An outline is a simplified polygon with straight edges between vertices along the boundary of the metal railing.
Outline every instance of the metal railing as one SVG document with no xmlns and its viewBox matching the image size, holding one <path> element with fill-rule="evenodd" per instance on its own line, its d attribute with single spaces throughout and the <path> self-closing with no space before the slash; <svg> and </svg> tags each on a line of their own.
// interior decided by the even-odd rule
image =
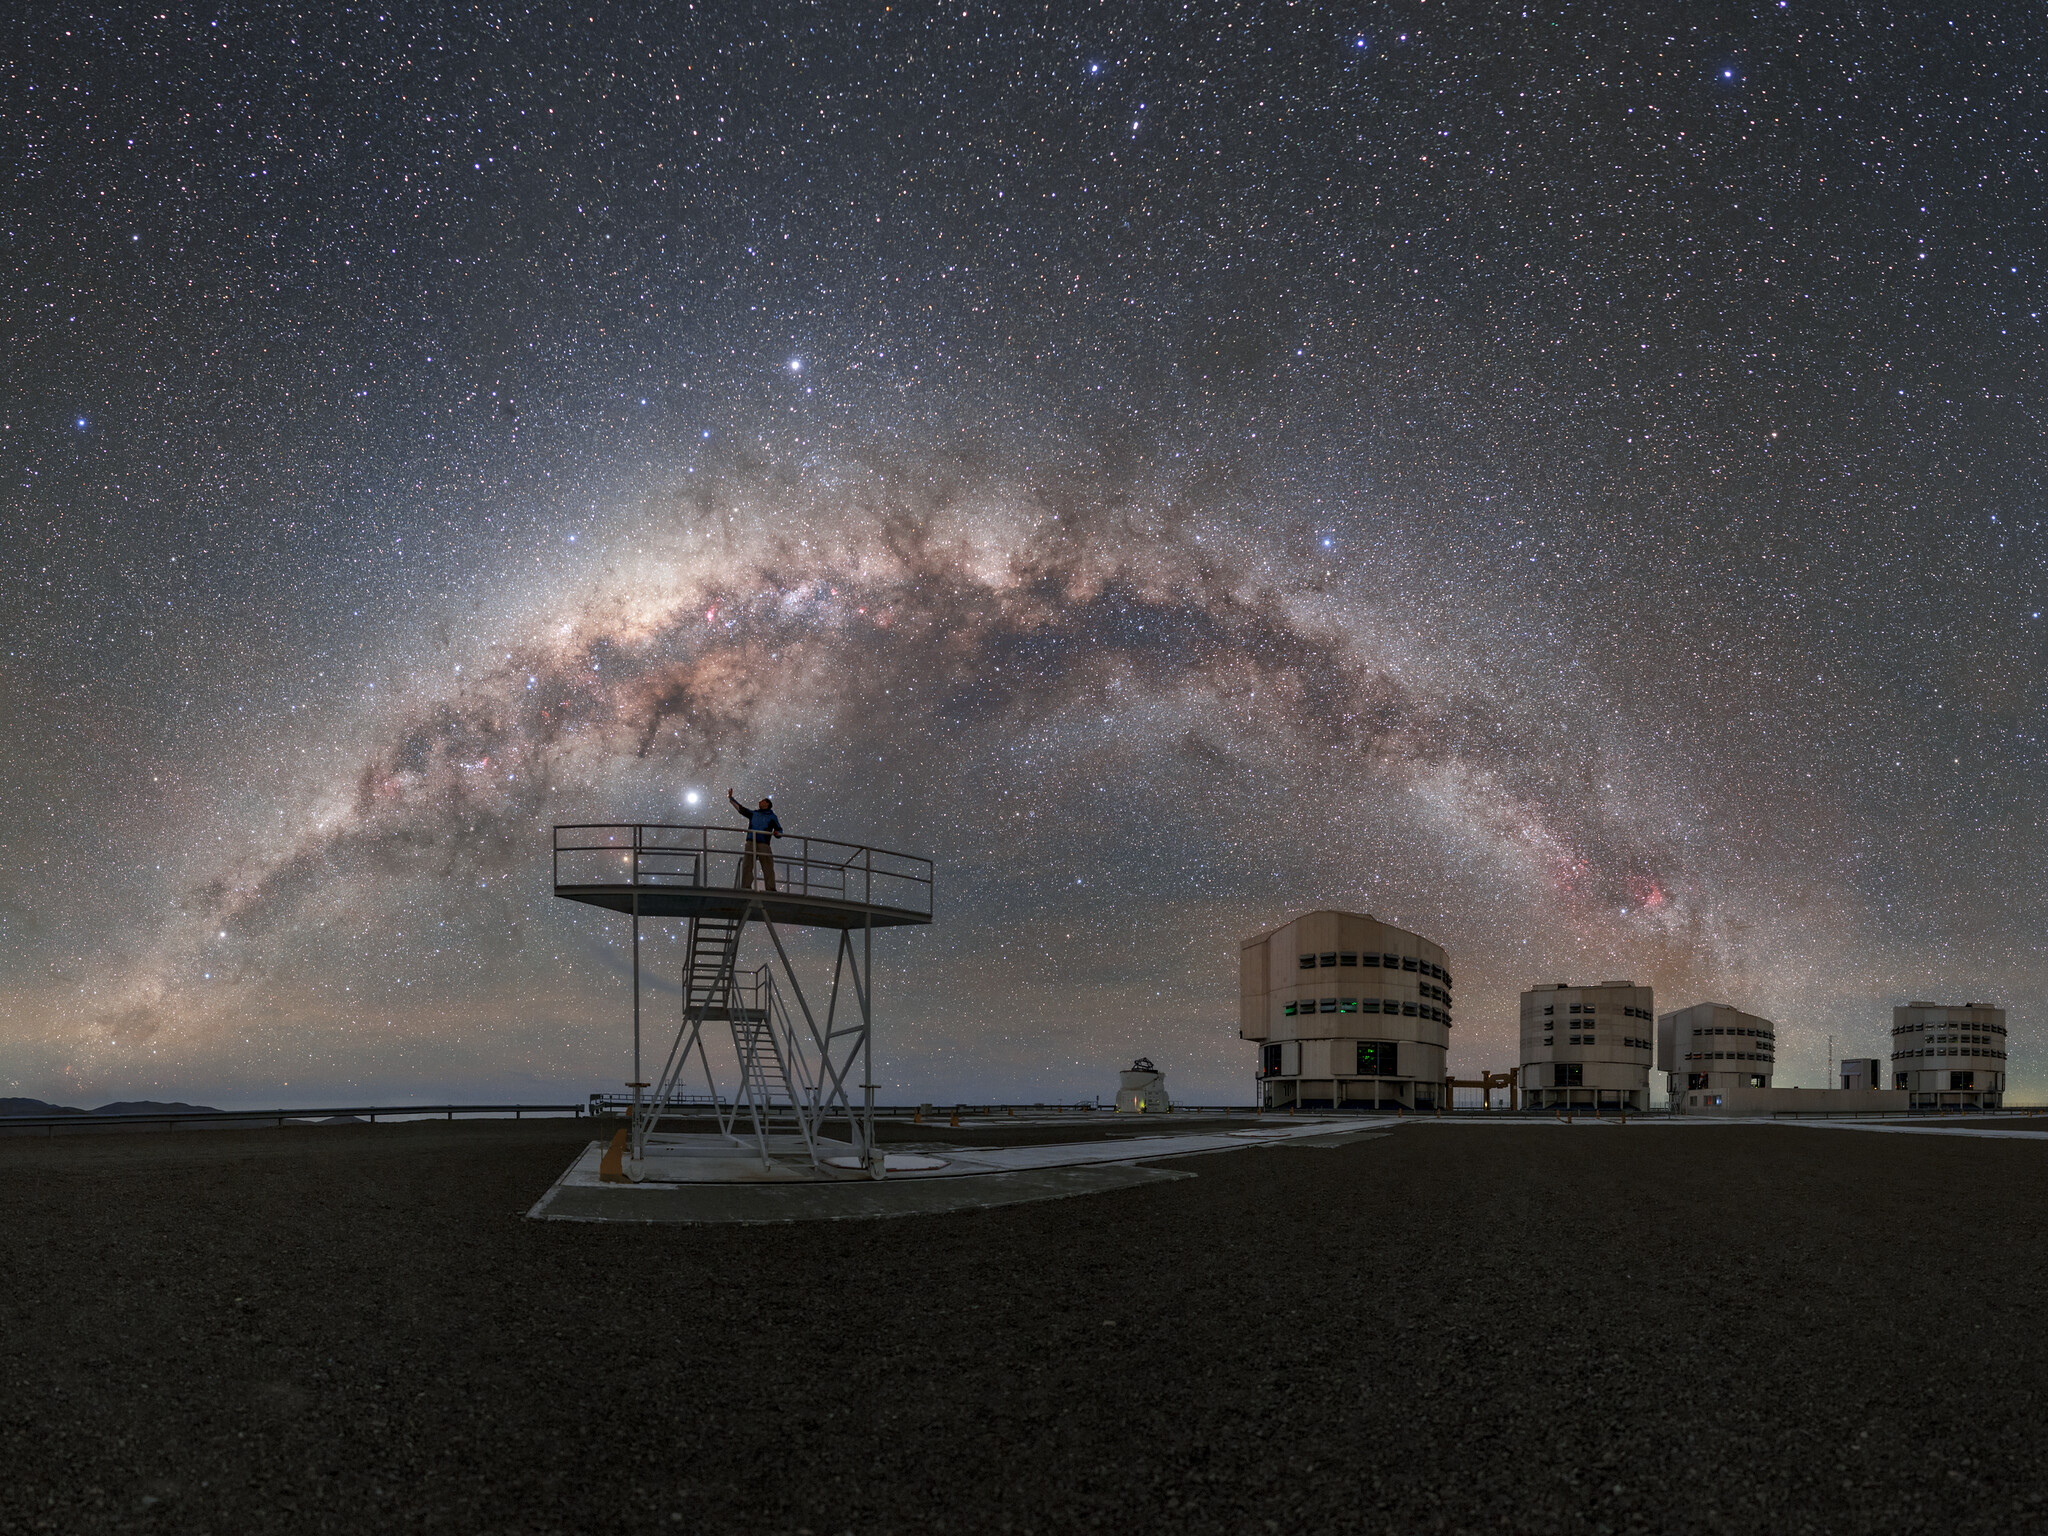
<svg viewBox="0 0 2048 1536">
<path fill-rule="evenodd" d="M 527 1115 L 582 1117 L 589 1109 L 585 1104 L 519 1105 L 448 1104 L 442 1105 L 321 1107 L 256 1110 L 187 1109 L 105 1114 L 88 1111 L 63 1114 L 0 1116 L 0 1132 L 21 1129 L 77 1129 L 82 1130 L 235 1123 L 284 1125 L 295 1122 L 353 1119 L 374 1123 L 380 1118 L 440 1118 L 451 1121 L 458 1115 L 521 1119 Z"/>
<path fill-rule="evenodd" d="M 2048 1108 L 2038 1105 L 2016 1105 L 1987 1107 L 1948 1104 L 1936 1106 L 1918 1106 L 1889 1110 L 1794 1110 L 1772 1111 L 1772 1119 L 1930 1119 L 2038 1117 L 2048 1113 Z"/>
<path fill-rule="evenodd" d="M 979 1118 L 1026 1118 L 1044 1116 L 1096 1115 L 1110 1121 L 1119 1118 L 1112 1104 L 1081 1102 L 980 1102 L 968 1103 L 874 1105 L 874 1115 L 879 1119 L 947 1118 L 956 1115 Z M 664 1114 L 665 1119 L 709 1118 L 720 1105 L 729 1110 L 732 1100 L 698 1094 L 674 1096 Z M 1173 1105 L 1168 1111 L 1123 1114 L 1121 1118 L 1128 1121 L 1150 1120 L 1165 1115 L 1253 1115 L 1259 1113 L 1256 1104 L 1226 1105 Z M 630 1095 L 601 1093 L 591 1095 L 587 1111 L 594 1117 L 628 1117 L 634 1104 Z"/>
<path fill-rule="evenodd" d="M 732 889 L 742 885 L 749 833 L 746 829 L 674 824 L 574 824 L 554 827 L 553 870 L 555 888 Z M 771 844 L 779 896 L 816 897 L 931 916 L 932 910 L 932 861 L 886 849 L 803 836 L 785 836 Z"/>
</svg>

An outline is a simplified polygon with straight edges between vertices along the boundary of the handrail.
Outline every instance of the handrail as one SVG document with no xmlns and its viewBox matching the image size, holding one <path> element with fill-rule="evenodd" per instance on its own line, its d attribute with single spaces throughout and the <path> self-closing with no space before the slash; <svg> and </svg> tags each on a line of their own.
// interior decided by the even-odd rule
<svg viewBox="0 0 2048 1536">
<path fill-rule="evenodd" d="M 554 830 L 558 839 L 561 832 L 636 828 L 643 831 L 683 831 L 746 838 L 751 829 L 723 825 L 680 823 L 607 823 L 556 824 Z M 805 834 L 784 834 L 805 840 L 849 849 L 852 854 L 869 853 L 902 859 L 930 867 L 930 859 L 875 845 L 850 844 Z M 590 852 L 613 845 L 576 845 Z"/>
<path fill-rule="evenodd" d="M 66 1114 L 0 1115 L 0 1132 L 11 1128 L 112 1127 L 127 1125 L 246 1122 L 274 1122 L 280 1125 L 291 1121 L 354 1116 L 374 1122 L 377 1117 L 432 1116 L 452 1120 L 457 1114 L 522 1117 L 526 1113 L 581 1117 L 588 1112 L 588 1104 L 444 1104 L 440 1105 L 318 1107 L 257 1110 L 190 1109 L 111 1114 L 83 1111 Z"/>
<path fill-rule="evenodd" d="M 558 824 L 553 830 L 552 864 L 555 889 L 739 889 L 754 851 L 751 829 L 719 824 L 609 823 Z M 802 835 L 786 836 L 769 854 L 778 878 L 776 894 L 787 897 L 819 897 L 929 916 L 932 908 L 933 864 L 929 859 L 888 849 Z M 717 878 L 712 861 L 733 858 L 733 879 Z M 565 879 L 564 855 L 572 865 Z"/>
<path fill-rule="evenodd" d="M 1770 1112 L 1774 1119 L 1833 1119 L 1842 1118 L 1861 1119 L 1984 1118 L 2006 1116 L 2039 1116 L 2044 1112 L 2042 1106 L 2017 1105 L 2009 1106 L 1973 1106 L 1953 1104 L 1889 1110 L 1777 1110 Z"/>
<path fill-rule="evenodd" d="M 1087 1101 L 1018 1102 L 979 1100 L 940 1104 L 877 1104 L 873 1110 L 878 1117 L 914 1118 L 921 1114 L 934 1116 L 956 1114 L 988 1118 L 1088 1114 L 1102 1116 L 1105 1122 L 1138 1124 L 1153 1121 L 1170 1114 L 1259 1115 L 1256 1104 L 1216 1105 L 1172 1105 L 1169 1110 L 1119 1114 L 1112 1105 Z M 631 1115 L 633 1100 L 629 1094 L 592 1093 L 587 1111 L 594 1117 L 617 1117 Z M 730 1102 L 705 1094 L 675 1097 L 663 1118 L 692 1119 L 691 1110 L 708 1110 L 713 1104 Z"/>
</svg>

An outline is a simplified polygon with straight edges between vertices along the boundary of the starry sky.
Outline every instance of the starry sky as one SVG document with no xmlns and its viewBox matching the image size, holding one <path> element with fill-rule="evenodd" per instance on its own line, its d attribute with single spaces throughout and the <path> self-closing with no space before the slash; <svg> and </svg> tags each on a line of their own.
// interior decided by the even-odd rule
<svg viewBox="0 0 2048 1536">
<path fill-rule="evenodd" d="M 931 855 L 940 920 L 878 941 L 882 1100 L 1105 1098 L 1132 1054 L 1151 1055 L 1183 1101 L 1248 1102 L 1254 1049 L 1235 1038 L 1237 942 L 1308 908 L 1365 910 L 1445 945 L 1457 983 L 1454 1071 L 1511 1066 L 1522 987 L 1630 976 L 1668 1008 L 1722 1000 L 1779 1021 L 1779 1083 L 1821 1082 L 1829 1052 L 1888 1055 L 1890 1006 L 1914 997 L 2008 1007 L 2013 1097 L 2048 1092 L 2041 377 L 2047 22 L 2023 6 L 1947 15 L 1876 6 L 1269 4 L 56 7 L 7 24 L 0 459 L 5 465 L 0 1091 L 76 1103 L 145 1096 L 237 1104 L 577 1098 L 630 1076 L 626 925 L 550 896 L 549 827 L 558 821 L 724 819 L 724 790 L 773 795 L 787 828 Z M 649 966 L 652 1002 L 679 946 L 652 927 Z"/>
</svg>

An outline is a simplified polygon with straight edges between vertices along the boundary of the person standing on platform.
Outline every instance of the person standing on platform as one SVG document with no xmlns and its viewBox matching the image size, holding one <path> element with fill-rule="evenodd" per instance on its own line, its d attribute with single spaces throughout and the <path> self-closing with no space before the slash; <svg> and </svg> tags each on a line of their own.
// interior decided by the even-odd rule
<svg viewBox="0 0 2048 1536">
<path fill-rule="evenodd" d="M 738 800 L 733 789 L 729 787 L 728 798 L 734 810 L 747 819 L 749 826 L 740 865 L 740 888 L 752 889 L 756 863 L 759 868 L 765 891 L 775 892 L 777 888 L 772 851 L 772 838 L 783 836 L 783 829 L 773 810 L 771 798 L 762 797 L 757 809 L 750 810 Z"/>
</svg>

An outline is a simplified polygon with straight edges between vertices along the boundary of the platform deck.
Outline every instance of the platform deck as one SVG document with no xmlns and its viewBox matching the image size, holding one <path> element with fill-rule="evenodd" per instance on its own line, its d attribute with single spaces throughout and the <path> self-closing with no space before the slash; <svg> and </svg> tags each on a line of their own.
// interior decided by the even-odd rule
<svg viewBox="0 0 2048 1536">
<path fill-rule="evenodd" d="M 556 885 L 554 895 L 624 914 L 633 913 L 637 894 L 639 914 L 644 918 L 704 917 L 736 919 L 755 906 L 778 926 L 808 926 L 834 929 L 887 928 L 931 923 L 929 912 L 803 893 L 770 893 L 765 891 L 701 886 L 604 884 L 600 885 Z"/>
</svg>

